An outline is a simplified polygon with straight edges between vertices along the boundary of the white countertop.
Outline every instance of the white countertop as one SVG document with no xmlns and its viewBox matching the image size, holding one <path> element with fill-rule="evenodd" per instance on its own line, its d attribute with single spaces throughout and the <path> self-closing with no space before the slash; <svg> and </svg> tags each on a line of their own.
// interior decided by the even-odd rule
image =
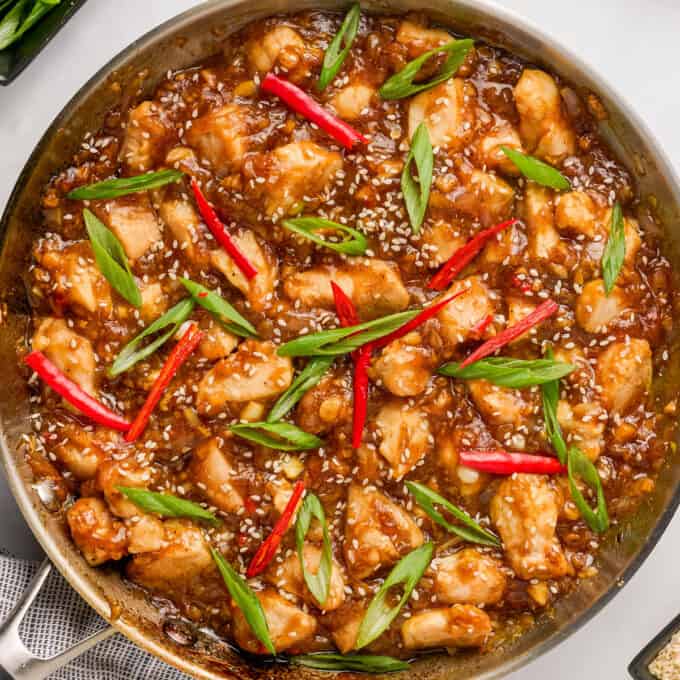
<svg viewBox="0 0 680 680">
<path fill-rule="evenodd" d="M 665 147 L 680 173 L 679 89 L 676 64 L 680 61 L 680 2 L 676 0 L 572 0 L 564 3 L 551 0 L 496 0 L 500 4 L 532 20 L 580 55 L 632 103 Z M 198 3 L 194 0 L 90 0 L 30 67 L 13 85 L 0 91 L 0 207 L 4 205 L 23 164 L 46 127 L 66 102 L 90 76 L 126 45 L 161 22 Z M 567 641 L 526 668 L 510 676 L 514 680 L 573 680 L 578 678 L 625 679 L 626 668 L 633 655 L 680 610 L 680 592 L 677 565 L 680 560 L 680 517 L 676 517 L 655 550 L 632 580 L 605 610 Z M 0 515 L 3 519 L 0 546 L 25 557 L 39 557 L 40 551 L 26 528 L 0 474 Z"/>
</svg>

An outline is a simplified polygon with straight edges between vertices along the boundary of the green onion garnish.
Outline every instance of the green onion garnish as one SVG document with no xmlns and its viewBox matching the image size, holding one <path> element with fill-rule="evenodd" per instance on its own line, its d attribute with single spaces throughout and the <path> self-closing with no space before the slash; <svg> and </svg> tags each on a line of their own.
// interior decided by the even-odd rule
<svg viewBox="0 0 680 680">
<path fill-rule="evenodd" d="M 524 177 L 541 185 L 561 191 L 569 190 L 571 187 L 569 180 L 553 167 L 546 163 L 534 157 L 522 153 L 506 146 L 502 146 L 501 149 L 506 156 L 520 171 Z"/>
<path fill-rule="evenodd" d="M 87 232 L 93 249 L 95 260 L 100 271 L 118 293 L 131 304 L 138 308 L 142 306 L 142 297 L 130 268 L 128 260 L 122 245 L 113 233 L 89 210 L 85 209 L 83 213 Z"/>
<path fill-rule="evenodd" d="M 115 178 L 80 187 L 68 193 L 66 198 L 77 200 L 90 200 L 109 199 L 140 192 L 151 190 L 180 180 L 185 175 L 181 171 L 169 169 L 125 178 Z"/>
<path fill-rule="evenodd" d="M 431 88 L 445 81 L 454 76 L 464 61 L 468 53 L 474 46 L 474 41 L 470 39 L 461 39 L 433 49 L 421 55 L 407 64 L 403 69 L 389 78 L 379 90 L 380 96 L 387 100 L 405 98 Z M 442 66 L 440 71 L 435 77 L 428 81 L 419 83 L 413 83 L 423 65 L 431 58 L 442 53 L 447 53 L 448 57 Z"/>
</svg>

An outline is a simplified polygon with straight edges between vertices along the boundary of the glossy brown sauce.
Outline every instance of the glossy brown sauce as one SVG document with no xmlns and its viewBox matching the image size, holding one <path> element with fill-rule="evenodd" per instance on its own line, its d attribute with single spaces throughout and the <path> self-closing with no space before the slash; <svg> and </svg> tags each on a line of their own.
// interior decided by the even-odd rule
<svg viewBox="0 0 680 680">
<path fill-rule="evenodd" d="M 472 112 L 470 124 L 451 148 L 436 148 L 433 190 L 422 234 L 412 233 L 398 181 L 408 149 L 409 99 L 382 102 L 376 91 L 386 79 L 423 51 L 423 40 L 403 38 L 403 17 L 362 17 L 360 31 L 338 78 L 320 95 L 315 89 L 324 50 L 342 20 L 338 15 L 315 12 L 258 21 L 226 40 L 224 54 L 192 69 L 170 74 L 154 92 L 146 161 L 135 168 L 124 141 L 134 123 L 129 110 L 110 112 L 102 128 L 85 139 L 72 164 L 53 179 L 43 195 L 45 234 L 36 241 L 30 285 L 36 328 L 46 316 L 65 320 L 69 330 L 91 344 L 95 364 L 91 377 L 99 398 L 133 419 L 170 349 L 169 345 L 114 380 L 105 371 L 131 337 L 186 294 L 176 279 L 182 275 L 218 291 L 255 325 L 261 338 L 278 344 L 308 332 L 338 325 L 332 304 L 305 304 L 304 290 L 291 284 L 296 274 L 327 265 L 344 269 L 348 259 L 293 236 L 279 225 L 283 216 L 302 212 L 357 226 L 369 239 L 368 259 L 390 262 L 407 293 L 407 307 L 425 306 L 438 296 L 425 286 L 444 259 L 481 229 L 514 216 L 523 221 L 492 242 L 459 278 L 477 277 L 494 317 L 485 338 L 507 327 L 515 309 L 529 309 L 549 297 L 560 304 L 560 312 L 501 354 L 536 359 L 547 344 L 575 360 L 580 369 L 562 381 L 562 400 L 585 419 L 568 441 L 582 445 L 579 432 L 595 430 L 593 446 L 612 521 L 634 510 L 641 497 L 654 488 L 654 477 L 668 450 L 669 433 L 661 405 L 642 389 L 617 413 L 607 406 L 609 388 L 598 379 L 598 360 L 609 347 L 634 340 L 649 342 L 655 375 L 663 368 L 672 323 L 670 269 L 643 217 L 637 225 L 642 242 L 621 276 L 624 311 L 593 333 L 577 321 L 577 305 L 586 285 L 598 278 L 606 210 L 619 200 L 627 217 L 640 213 L 631 176 L 602 142 L 588 103 L 558 79 L 562 113 L 574 136 L 574 150 L 556 164 L 577 193 L 589 195 L 597 219 L 557 229 L 559 247 L 548 257 L 533 256 L 538 220 L 527 203 L 527 182 L 483 161 L 479 142 L 502 124 L 518 131 L 523 123 L 513 93 L 527 65 L 514 55 L 480 42 L 459 71 Z M 68 505 L 77 497 L 103 499 L 104 520 L 92 516 L 78 542 L 95 563 L 118 558 L 131 577 L 167 608 L 232 640 L 235 613 L 217 571 L 200 546 L 187 547 L 183 569 L 164 563 L 191 521 L 166 521 L 155 551 L 130 544 L 138 514 L 112 488 L 122 482 L 182 496 L 215 509 L 223 520 L 222 528 L 199 530 L 234 566 L 244 568 L 281 513 L 273 489 L 289 489 L 298 477 L 322 500 L 330 523 L 335 556 L 344 574 L 344 603 L 325 613 L 297 593 L 285 599 L 315 623 L 313 634 L 285 646 L 288 653 L 336 648 L 396 560 L 388 561 L 366 576 L 357 576 L 346 534 L 349 486 L 372 486 L 416 520 L 424 538 L 435 541 L 437 559 L 473 547 L 436 526 L 414 505 L 402 480 L 426 483 L 495 531 L 489 507 L 504 478 L 459 469 L 456 452 L 465 448 L 502 448 L 533 453 L 548 452 L 539 387 L 510 391 L 510 405 L 488 405 L 489 387 L 482 384 L 475 396 L 466 382 L 433 375 L 416 395 L 393 394 L 379 375 L 372 373 L 367 426 L 361 450 L 351 450 L 351 358 L 338 357 L 330 374 L 291 414 L 293 422 L 325 439 L 319 451 L 285 454 L 233 437 L 228 425 L 240 418 L 263 419 L 276 397 L 229 402 L 206 410 L 196 403 L 202 380 L 221 358 L 203 348 L 189 359 L 164 396 L 142 438 L 131 445 L 73 413 L 51 391 L 35 388 L 37 448 L 31 459 L 38 477 L 52 479 L 58 500 Z M 156 285 L 154 304 L 141 315 L 98 278 L 89 291 L 93 306 L 74 298 L 73 290 L 86 285 L 78 267 L 94 262 L 82 221 L 82 203 L 64 198 L 71 189 L 97 180 L 171 166 L 197 179 L 232 232 L 254 234 L 266 264 L 277 268 L 271 288 L 245 296 L 210 259 L 217 246 L 200 223 L 184 243 L 164 216 L 164 206 L 192 204 L 187 182 L 116 200 L 116 209 L 140 210 L 159 226 L 161 236 L 132 263 L 135 276 L 146 286 Z M 507 580 L 501 597 L 493 602 L 459 601 L 489 617 L 492 632 L 476 647 L 489 649 L 528 628 L 562 596 L 596 571 L 600 537 L 587 528 L 570 500 L 565 475 L 542 481 L 558 511 L 556 535 L 565 566 L 561 574 L 520 578 L 504 550 L 475 549 L 490 558 Z M 368 147 L 345 153 L 329 136 L 257 89 L 262 76 L 252 58 L 271 31 L 284 26 L 298 34 L 305 46 L 285 48 L 274 59 L 274 69 L 330 107 L 341 89 L 359 83 L 370 90 L 368 102 L 350 123 L 372 141 Z M 380 449 L 387 436 L 377 422 L 390 404 L 427 422 L 422 455 L 397 481 Z M 293 143 L 312 143 L 338 160 L 341 170 L 317 188 L 324 166 L 304 169 L 303 188 L 277 204 L 277 182 L 293 181 L 296 169 L 282 170 L 273 151 Z M 422 612 L 451 607 L 436 590 L 436 562 L 389 630 L 368 651 L 409 657 L 401 636 L 402 623 Z M 422 328 L 415 343 L 433 365 L 465 357 L 481 341 L 466 332 L 453 344 L 436 318 Z M 217 473 L 200 467 L 211 441 L 232 467 L 231 485 L 242 501 L 237 509 L 206 494 L 206 481 Z M 220 163 L 199 141 L 215 134 L 206 117 L 229 105 L 238 113 L 221 124 L 239 129 L 224 145 L 247 139 L 243 152 Z M 357 305 L 363 319 L 396 311 L 391 284 L 385 308 Z M 381 285 L 360 271 L 355 278 L 355 296 Z M 274 567 L 294 553 L 294 532 L 289 531 Z M 481 195 L 475 171 L 503 184 Z M 210 332 L 216 328 L 209 314 L 199 308 L 191 316 Z M 101 200 L 89 206 L 106 223 L 111 207 Z M 539 511 L 525 516 L 526 527 L 545 521 Z M 542 196 L 549 210 L 559 210 L 556 195 Z M 229 366 L 229 372 L 248 365 L 246 358 Z M 424 18 L 408 17 L 418 31 Z M 400 555 L 410 549 L 394 541 Z M 63 253 L 76 258 L 71 269 Z"/>
</svg>

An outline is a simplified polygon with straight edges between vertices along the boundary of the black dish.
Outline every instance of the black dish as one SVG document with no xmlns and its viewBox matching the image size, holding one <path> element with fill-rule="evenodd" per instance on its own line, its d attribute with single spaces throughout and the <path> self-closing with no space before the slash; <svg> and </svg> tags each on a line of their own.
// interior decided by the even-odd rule
<svg viewBox="0 0 680 680">
<path fill-rule="evenodd" d="M 46 15 L 15 44 L 0 52 L 0 85 L 9 85 L 33 60 L 87 0 L 65 0 Z"/>
<path fill-rule="evenodd" d="M 658 680 L 657 676 L 653 675 L 649 670 L 649 666 L 652 662 L 662 650 L 670 641 L 673 636 L 680 628 L 680 615 L 678 615 L 647 644 L 636 656 L 629 665 L 628 670 L 631 676 L 636 680 Z"/>
</svg>

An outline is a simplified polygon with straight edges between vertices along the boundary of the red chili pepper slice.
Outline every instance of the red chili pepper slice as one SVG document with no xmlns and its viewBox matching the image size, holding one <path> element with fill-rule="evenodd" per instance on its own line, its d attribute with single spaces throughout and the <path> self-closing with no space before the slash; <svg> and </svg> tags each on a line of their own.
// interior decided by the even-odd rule
<svg viewBox="0 0 680 680">
<path fill-rule="evenodd" d="M 550 456 L 506 452 L 502 450 L 464 450 L 459 453 L 459 463 L 468 467 L 493 474 L 508 475 L 517 472 L 535 474 L 554 474 L 566 472 L 566 467 L 560 463 L 558 459 Z"/>
<path fill-rule="evenodd" d="M 351 354 L 354 362 L 353 391 L 353 412 L 352 445 L 354 449 L 360 447 L 366 420 L 369 390 L 368 369 L 374 344 L 369 342 L 356 350 Z M 352 301 L 335 282 L 331 282 L 337 314 L 342 327 L 354 326 L 360 322 L 357 311 Z"/>
<path fill-rule="evenodd" d="M 491 354 L 519 337 L 529 330 L 554 314 L 559 309 L 559 305 L 550 299 L 544 301 L 532 312 L 511 327 L 507 328 L 494 337 L 488 340 L 481 345 L 460 364 L 461 369 Z"/>
<path fill-rule="evenodd" d="M 262 543 L 255 554 L 248 567 L 246 574 L 248 578 L 255 577 L 264 571 L 275 556 L 281 542 L 282 538 L 290 526 L 299 501 L 305 489 L 303 481 L 298 481 L 295 485 L 291 496 L 280 517 L 273 528 L 271 533 Z"/>
<path fill-rule="evenodd" d="M 40 351 L 33 351 L 24 358 L 24 362 L 52 389 L 83 414 L 98 424 L 120 431 L 127 431 L 130 427 L 130 422 L 99 402 L 68 377 Z"/>
<path fill-rule="evenodd" d="M 352 447 L 355 449 L 360 448 L 367 415 L 367 410 L 369 391 L 368 367 L 370 363 L 371 357 L 372 347 L 370 343 L 359 348 L 356 355 L 355 360 L 353 387 L 353 414 Z"/>
<path fill-rule="evenodd" d="M 160 400 L 163 393 L 181 366 L 196 348 L 204 335 L 195 323 L 192 323 L 169 355 L 160 373 L 154 383 L 142 408 L 124 438 L 128 442 L 135 441 L 142 433 L 146 427 L 153 411 Z"/>
<path fill-rule="evenodd" d="M 351 299 L 347 296 L 339 285 L 334 282 L 331 282 L 336 312 L 342 326 L 347 327 L 359 324 L 360 322 L 355 306 Z"/>
<path fill-rule="evenodd" d="M 401 327 L 386 336 L 374 341 L 373 347 L 379 349 L 385 347 L 393 341 L 407 334 L 437 314 L 439 311 L 453 300 L 467 292 L 467 290 L 463 290 L 438 302 L 423 310 L 416 316 Z"/>
<path fill-rule="evenodd" d="M 474 326 L 470 331 L 469 337 L 473 338 L 481 338 L 486 330 L 493 320 L 493 315 L 489 314 Z"/>
<path fill-rule="evenodd" d="M 369 140 L 349 125 L 325 109 L 311 97 L 295 85 L 269 72 L 261 83 L 261 90 L 279 97 L 293 110 L 317 125 L 350 151 L 358 143 L 368 144 Z"/>
<path fill-rule="evenodd" d="M 490 239 L 508 227 L 518 222 L 518 219 L 511 219 L 489 228 L 480 232 L 463 246 L 456 251 L 434 276 L 428 284 L 428 288 L 435 290 L 442 290 L 448 286 L 451 282 L 476 256 Z"/>
<path fill-rule="evenodd" d="M 206 198 L 195 179 L 191 179 L 191 186 L 200 214 L 213 235 L 248 280 L 250 280 L 258 274 L 257 270 L 242 252 L 233 240 L 215 211 Z"/>
</svg>

